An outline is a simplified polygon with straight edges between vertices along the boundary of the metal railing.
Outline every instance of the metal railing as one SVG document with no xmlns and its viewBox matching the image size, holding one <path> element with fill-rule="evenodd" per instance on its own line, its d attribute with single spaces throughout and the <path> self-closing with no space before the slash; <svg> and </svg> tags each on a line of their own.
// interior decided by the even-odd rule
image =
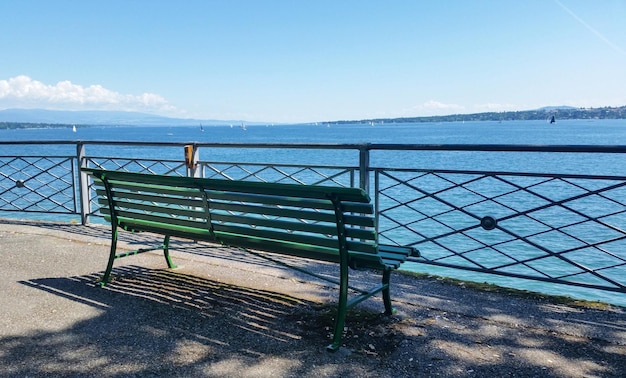
<svg viewBox="0 0 626 378">
<path fill-rule="evenodd" d="M 416 246 L 424 256 L 416 261 L 422 266 L 453 268 L 472 272 L 570 285 L 610 292 L 626 293 L 626 176 L 621 170 L 620 160 L 626 156 L 626 146 L 524 146 L 502 145 L 391 145 L 357 144 L 348 145 L 232 144 L 192 143 L 194 161 L 188 167 L 183 160 L 183 143 L 90 142 L 0 142 L 3 152 L 10 146 L 28 152 L 30 145 L 36 150 L 51 145 L 77 152 L 49 156 L 40 154 L 8 155 L 0 153 L 0 212 L 45 212 L 79 215 L 85 224 L 97 209 L 87 180 L 77 169 L 82 166 L 173 175 L 187 175 L 227 179 L 361 187 L 370 193 L 375 205 L 380 243 Z M 270 152 L 292 150 L 287 161 L 271 161 Z M 340 165 L 317 159 L 325 155 L 348 164 Z M 212 160 L 200 160 L 199 155 L 210 155 Z M 231 154 L 226 151 L 246 151 L 244 155 Z"/>
</svg>

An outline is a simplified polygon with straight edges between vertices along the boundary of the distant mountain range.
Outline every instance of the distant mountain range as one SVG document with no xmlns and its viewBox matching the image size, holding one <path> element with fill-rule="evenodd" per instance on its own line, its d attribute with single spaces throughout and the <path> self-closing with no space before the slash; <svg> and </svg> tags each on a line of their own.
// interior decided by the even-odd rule
<svg viewBox="0 0 626 378">
<path fill-rule="evenodd" d="M 113 111 L 63 111 L 36 109 L 8 109 L 6 110 L 0 110 L 0 122 L 9 123 L 59 124 L 123 126 L 141 125 L 142 126 L 199 126 L 200 124 L 209 126 L 213 125 L 238 124 L 243 121 L 227 121 L 172 118 L 137 112 Z"/>
</svg>

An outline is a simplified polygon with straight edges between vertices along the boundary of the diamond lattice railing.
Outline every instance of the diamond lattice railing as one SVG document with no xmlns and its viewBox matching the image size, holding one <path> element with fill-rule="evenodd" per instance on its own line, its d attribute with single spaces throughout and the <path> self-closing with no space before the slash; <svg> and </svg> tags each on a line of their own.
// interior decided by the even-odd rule
<svg viewBox="0 0 626 378">
<path fill-rule="evenodd" d="M 266 164 L 236 163 L 204 163 L 204 177 L 234 180 L 242 180 L 317 185 L 326 185 L 350 187 L 354 185 L 356 168 L 344 167 L 332 167 L 314 166 Z"/>
<path fill-rule="evenodd" d="M 22 211 L 67 214 L 74 214 L 77 210 L 74 181 L 73 158 L 68 157 L 0 157 L 0 210 L 9 211 Z"/>
<path fill-rule="evenodd" d="M 181 161 L 171 160 L 143 159 L 123 158 L 89 158 L 89 166 L 110 170 L 115 170 L 133 172 L 137 172 L 168 175 L 185 176 L 186 174 L 186 167 Z"/>
<path fill-rule="evenodd" d="M 88 163 L 89 166 L 110 170 L 126 171 L 131 172 L 181 176 L 186 176 L 186 166 L 179 161 L 169 160 L 144 159 L 124 158 L 89 158 Z M 96 199 L 95 193 L 91 193 L 90 197 L 90 215 L 97 215 L 100 207 Z M 93 191 L 93 189 L 90 184 L 90 190 Z"/>
<path fill-rule="evenodd" d="M 384 243 L 417 246 L 423 254 L 423 263 L 489 273 L 620 291 L 626 291 L 626 178 L 489 172 L 376 170 L 376 178 L 380 241 Z"/>
</svg>

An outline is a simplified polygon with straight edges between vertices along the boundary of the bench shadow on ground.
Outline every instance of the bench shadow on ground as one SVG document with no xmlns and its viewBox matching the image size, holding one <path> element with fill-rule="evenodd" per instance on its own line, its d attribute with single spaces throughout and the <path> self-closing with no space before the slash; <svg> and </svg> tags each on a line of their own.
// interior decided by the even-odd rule
<svg viewBox="0 0 626 378">
<path fill-rule="evenodd" d="M 325 352 L 330 340 L 335 308 L 273 292 L 231 285 L 161 269 L 151 269 L 131 265 L 114 268 L 115 279 L 104 288 L 97 286 L 98 275 L 79 276 L 64 278 L 40 278 L 19 283 L 100 310 L 100 315 L 77 322 L 67 329 L 0 339 L 0 365 L 15 376 L 38 376 L 44 374 L 74 375 L 100 373 L 104 375 L 131 374 L 187 375 L 211 374 L 211 370 L 219 366 L 219 376 L 239 376 L 246 372 L 263 371 L 263 364 L 274 365 L 276 376 L 291 375 L 305 375 L 310 369 L 302 355 L 318 354 L 320 359 L 333 365 L 346 354 Z M 388 323 L 378 313 L 363 309 L 352 312 L 353 328 L 346 338 L 346 347 L 353 351 L 362 351 L 364 343 L 376 342 L 380 349 L 389 349 L 391 340 L 383 336 L 384 326 L 376 331 L 369 326 Z M 332 368 L 340 374 L 343 368 L 339 365 Z"/>
</svg>

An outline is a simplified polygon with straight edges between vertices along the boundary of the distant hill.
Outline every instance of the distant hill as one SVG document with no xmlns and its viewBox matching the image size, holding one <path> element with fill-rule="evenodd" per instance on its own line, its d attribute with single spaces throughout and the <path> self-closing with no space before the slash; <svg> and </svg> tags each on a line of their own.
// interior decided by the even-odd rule
<svg viewBox="0 0 626 378">
<path fill-rule="evenodd" d="M 544 107 L 539 109 L 523 111 L 492 112 L 469 114 L 457 114 L 442 116 L 414 117 L 393 118 L 379 119 L 370 119 L 358 121 L 340 121 L 334 123 L 352 123 L 357 122 L 366 123 L 373 122 L 377 123 L 381 122 L 404 123 L 436 122 L 483 121 L 536 120 L 544 120 L 554 115 L 557 120 L 568 119 L 626 119 L 626 106 L 618 107 L 586 108 L 578 108 L 563 106 L 556 107 Z"/>
<path fill-rule="evenodd" d="M 49 125 L 60 124 L 93 125 L 126 126 L 138 125 L 145 126 L 196 126 L 202 124 L 207 126 L 216 125 L 222 125 L 230 123 L 239 123 L 242 121 L 230 121 L 187 119 L 172 118 L 137 112 L 111 111 L 63 111 L 36 109 L 9 109 L 5 110 L 0 110 L 0 122 L 5 123 L 44 124 Z"/>
</svg>

